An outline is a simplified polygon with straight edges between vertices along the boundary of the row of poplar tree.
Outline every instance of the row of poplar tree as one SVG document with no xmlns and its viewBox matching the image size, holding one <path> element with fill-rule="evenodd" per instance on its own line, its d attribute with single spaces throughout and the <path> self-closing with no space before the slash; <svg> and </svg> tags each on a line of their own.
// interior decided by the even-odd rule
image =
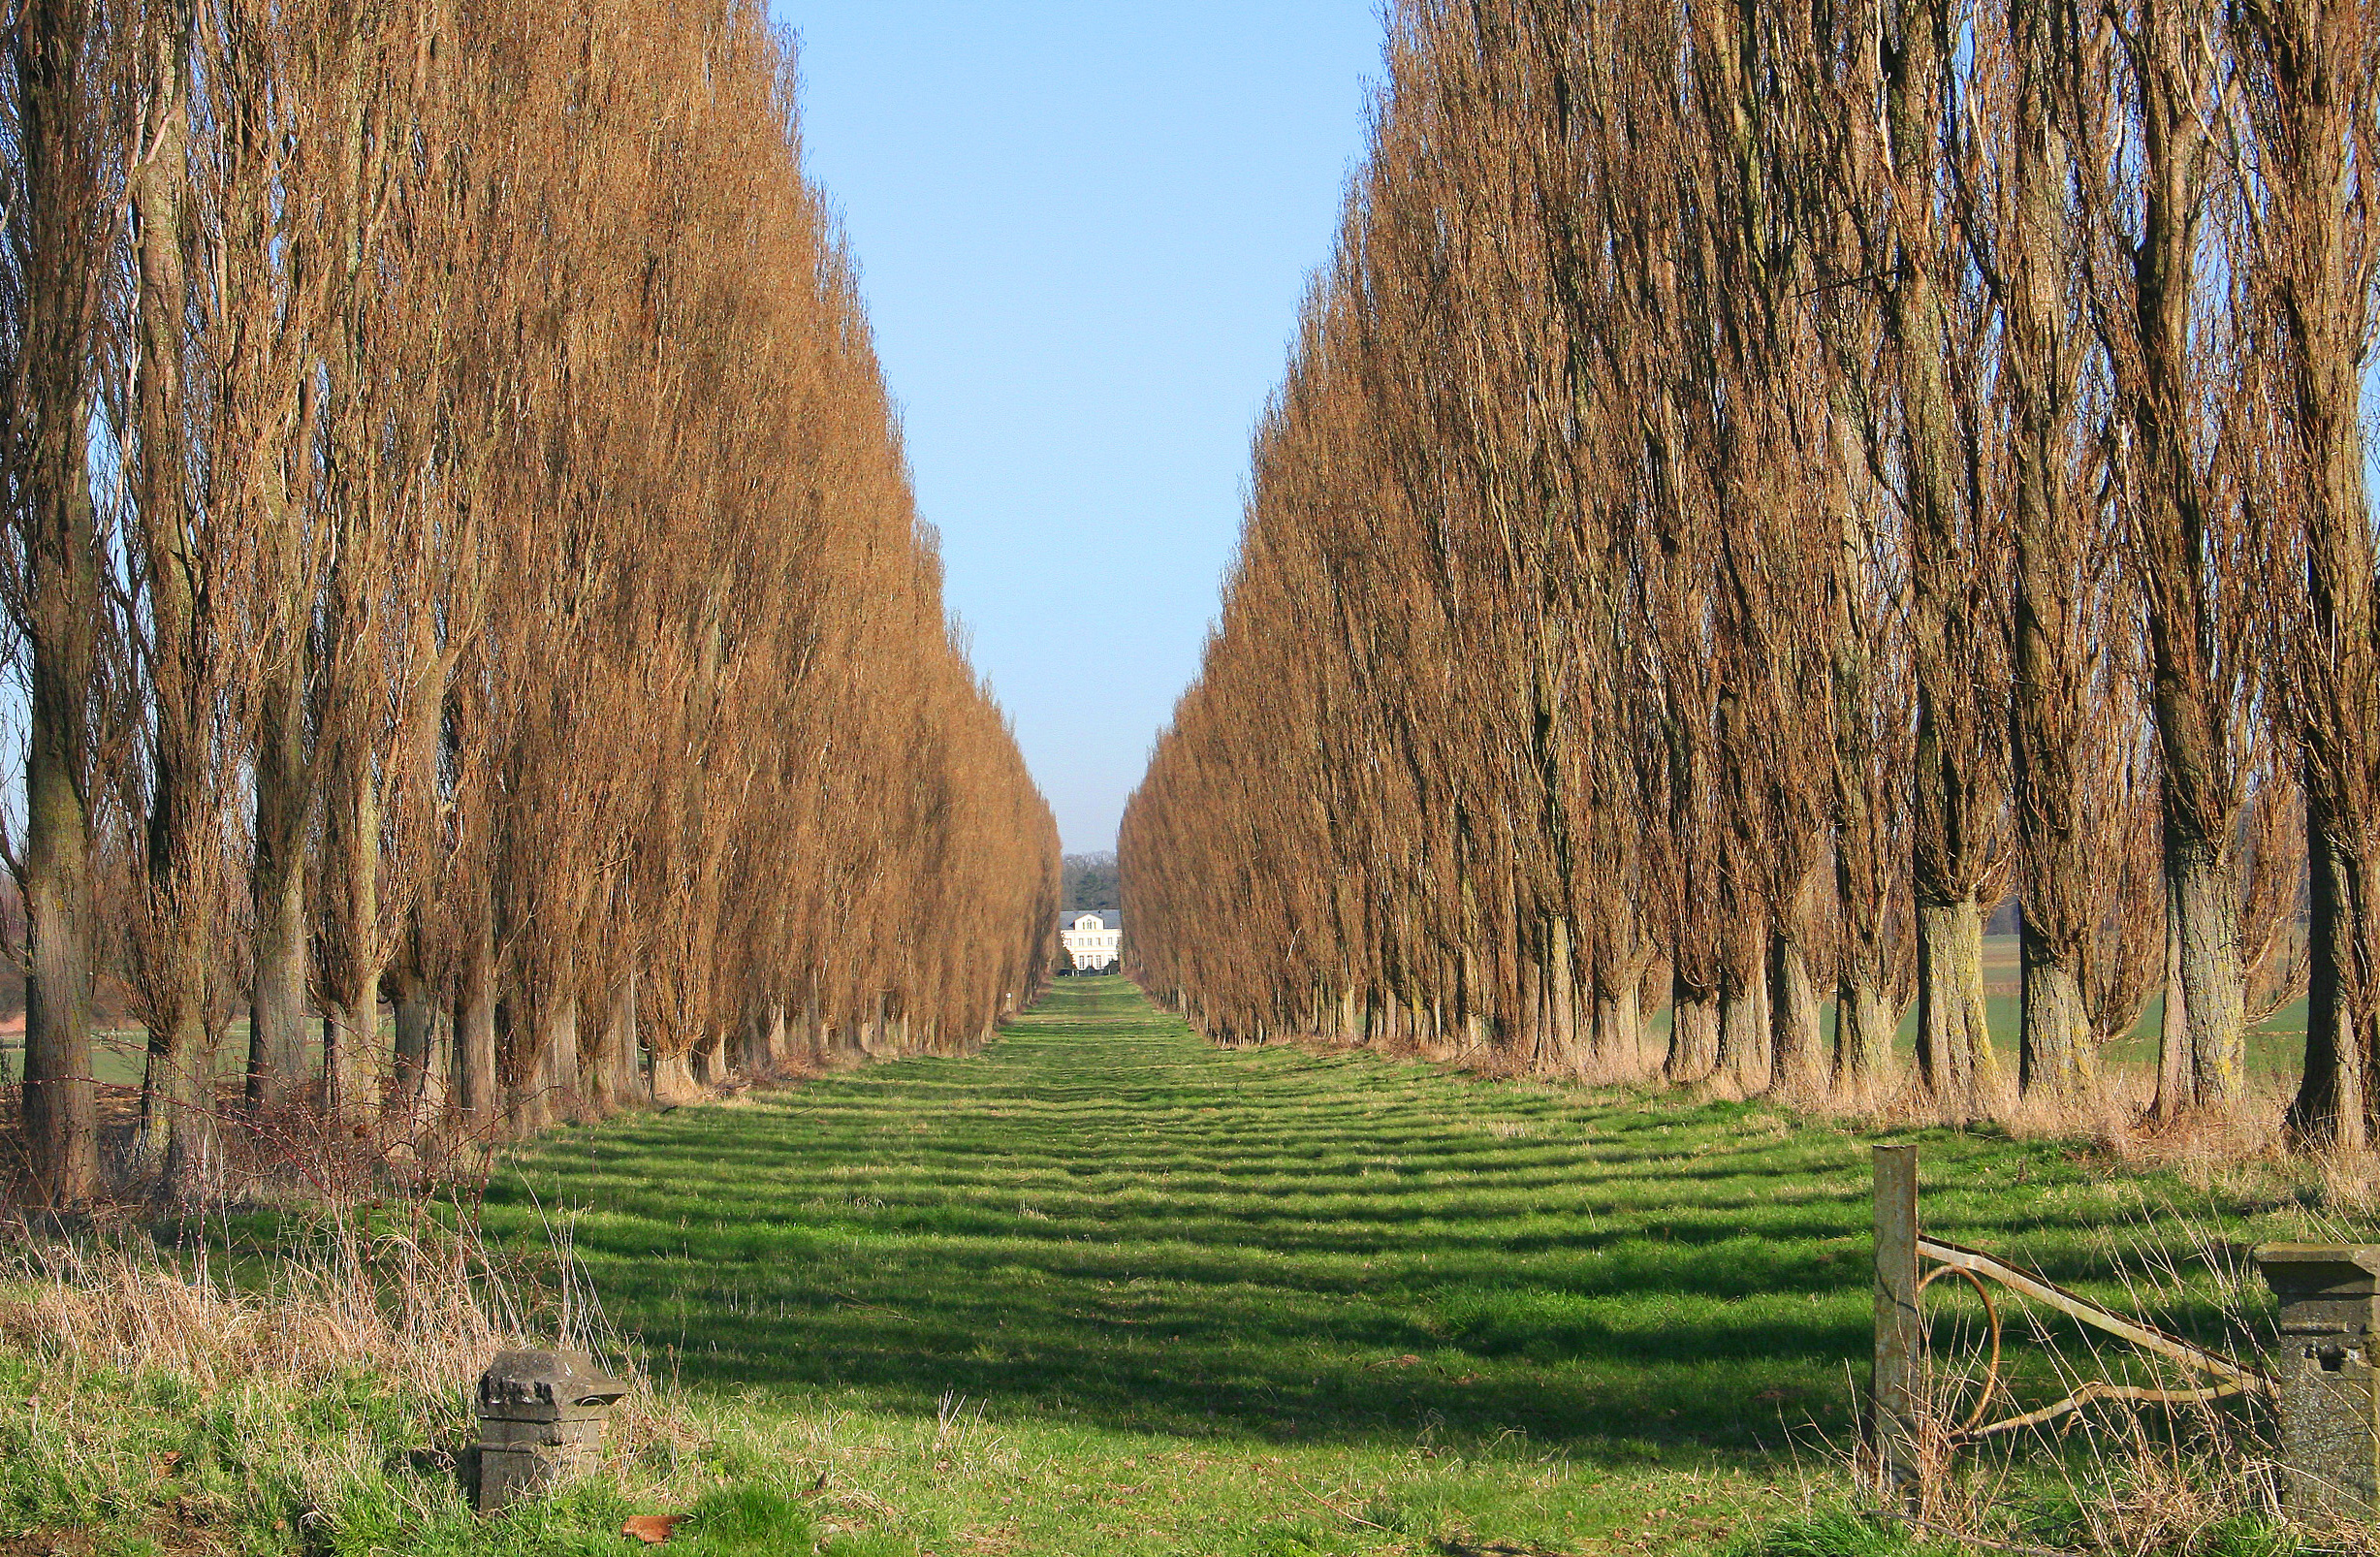
<svg viewBox="0 0 2380 1557">
<path fill-rule="evenodd" d="M 2021 906 L 2021 1091 L 2070 1100 L 2105 1087 L 2098 1055 L 2165 992 L 2161 1107 L 2225 1107 L 2242 1098 L 2244 1033 L 2301 986 L 2310 997 L 2299 1129 L 2355 1144 L 2370 1134 L 2380 983 L 2380 648 L 2362 394 L 2374 322 L 2376 11 L 2364 0 L 1398 0 L 1369 161 L 1353 182 L 1335 257 L 1310 292 L 1288 375 L 1257 431 L 1247 529 L 1219 629 L 1129 810 L 1120 845 L 1137 973 L 1221 1036 L 1314 1032 L 1496 1053 L 1556 1072 L 1626 1071 L 1656 1001 L 1670 1008 L 1665 1072 L 1810 1101 L 1878 1097 L 1908 1003 L 1918 1005 L 1915 1084 L 1948 1115 L 1974 1115 L 2007 1096 L 1985 1023 L 1984 926 L 2008 893 Z"/>
<path fill-rule="evenodd" d="M 101 1182 L 100 1101 L 91 1074 L 94 980 L 115 989 L 149 1035 L 129 1164 L 170 1190 L 206 1173 L 226 1117 L 375 1106 L 492 1135 L 649 1093 L 676 1096 L 736 1065 L 818 1054 L 969 1047 L 1044 976 L 1059 861 L 1051 816 L 944 620 L 936 540 L 915 516 L 899 431 L 837 224 L 802 173 L 791 48 L 756 0 L 13 0 L 0 70 L 0 340 L 7 384 L 0 578 L 28 754 L 11 853 L 27 922 L 21 1165 L 35 1198 L 72 1206 Z M 217 1051 L 249 1016 L 244 1102 L 216 1097 Z"/>
</svg>

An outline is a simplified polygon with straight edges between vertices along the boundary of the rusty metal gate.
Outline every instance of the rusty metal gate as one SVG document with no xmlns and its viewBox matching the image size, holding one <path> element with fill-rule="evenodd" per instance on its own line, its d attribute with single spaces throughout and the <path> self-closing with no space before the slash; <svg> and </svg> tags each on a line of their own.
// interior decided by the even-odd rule
<svg viewBox="0 0 2380 1557">
<path fill-rule="evenodd" d="M 2274 1397 L 2275 1385 L 2265 1372 L 2088 1300 L 2012 1261 L 1923 1234 L 1918 1220 L 1918 1148 L 1912 1144 L 1875 1147 L 1875 1334 L 1869 1426 L 1881 1492 L 1891 1497 L 1914 1485 L 1920 1471 L 1922 1354 L 1926 1333 L 1920 1304 L 1926 1289 L 1945 1278 L 1962 1281 L 1978 1294 L 1986 1318 L 1984 1343 L 1988 1349 L 1978 1397 L 1959 1422 L 1923 1424 L 1952 1445 L 1969 1444 L 2047 1423 L 2101 1399 L 2171 1407 L 2246 1396 Z M 2160 1356 L 2205 1383 L 2170 1390 L 2092 1379 L 2053 1404 L 1990 1419 L 1994 1406 L 2008 1391 L 2002 1374 L 2002 1326 L 1993 1285 Z"/>
</svg>

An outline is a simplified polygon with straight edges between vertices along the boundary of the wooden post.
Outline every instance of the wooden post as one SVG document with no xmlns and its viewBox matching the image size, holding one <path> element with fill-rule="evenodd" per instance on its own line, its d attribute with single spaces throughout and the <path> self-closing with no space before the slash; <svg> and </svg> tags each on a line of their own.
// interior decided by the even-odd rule
<svg viewBox="0 0 2380 1557">
<path fill-rule="evenodd" d="M 1914 1144 L 1874 1147 L 1874 1351 L 1868 1427 L 1877 1469 L 1879 1496 L 1888 1503 L 1911 1501 L 1920 1476 L 1915 1438 L 1920 1320 L 1918 1309 L 1917 1197 L 1919 1149 Z"/>
</svg>

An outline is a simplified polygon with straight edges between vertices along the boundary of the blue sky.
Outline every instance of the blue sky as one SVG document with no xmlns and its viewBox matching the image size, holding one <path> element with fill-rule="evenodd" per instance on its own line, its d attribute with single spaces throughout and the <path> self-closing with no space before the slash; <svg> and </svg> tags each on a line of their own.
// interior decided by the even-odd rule
<svg viewBox="0 0 2380 1557">
<path fill-rule="evenodd" d="M 1250 427 L 1282 371 L 1307 274 L 1328 255 L 1346 177 L 1362 149 L 1370 79 L 1378 75 L 1380 29 L 1373 0 L 1208 0 L 1204 3 L 914 0 L 775 0 L 776 16 L 800 35 L 808 165 L 844 213 L 892 391 L 901 402 L 922 510 L 943 536 L 949 606 L 969 627 L 976 668 L 991 679 L 1071 850 L 1110 848 L 1124 802 L 1195 664 L 1238 530 Z"/>
</svg>

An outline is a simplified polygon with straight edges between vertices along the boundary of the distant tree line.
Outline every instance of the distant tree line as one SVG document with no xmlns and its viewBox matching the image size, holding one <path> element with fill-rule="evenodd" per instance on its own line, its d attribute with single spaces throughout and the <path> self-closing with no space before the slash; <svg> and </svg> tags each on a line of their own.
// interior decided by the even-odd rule
<svg viewBox="0 0 2380 1557">
<path fill-rule="evenodd" d="M 1120 911 L 1122 904 L 1120 878 L 1116 856 L 1113 850 L 1064 855 L 1063 863 L 1062 909 L 1084 911 Z"/>
<path fill-rule="evenodd" d="M 1812 1102 L 1877 1097 L 1904 1010 L 1918 1006 L 1915 1085 L 1948 1117 L 2096 1090 L 2100 1050 L 2166 992 L 2159 1109 L 2228 1108 L 2243 1096 L 2245 1033 L 2301 986 L 2311 1007 L 2293 1124 L 2303 1138 L 2364 1144 L 2380 1105 L 2380 649 L 2362 395 L 2373 327 L 2376 11 L 2360 0 L 1971 0 L 1611 4 L 1597 0 L 1398 0 L 1371 150 L 1257 439 L 1245 536 L 1218 631 L 1125 819 L 1121 846 L 1134 972 L 1222 1037 L 1304 1032 L 1499 1054 L 1560 1075 L 1626 1070 L 1656 1004 L 1670 1009 L 1665 1075 Z M 2020 901 L 2022 1012 L 2017 1075 L 2005 1078 L 1984 1029 L 1983 924 L 2009 891 Z"/>
<path fill-rule="evenodd" d="M 8 8 L 0 95 L 0 347 L 6 386 L 0 585 L 26 741 L 21 811 L 6 842 L 27 918 L 21 1178 L 37 1201 L 75 1206 L 100 1184 L 91 1034 L 94 971 L 121 974 L 149 1040 L 128 1168 L 175 1193 L 205 1171 L 226 1120 L 315 1109 L 497 1135 L 650 1095 L 671 1099 L 737 1065 L 804 1054 L 966 1049 L 1042 979 L 1059 881 L 1056 832 L 1001 719 L 946 629 L 936 538 L 915 515 L 896 420 L 836 222 L 801 173 L 791 47 L 755 0 L 668 6 L 291 0 L 21 0 Z M 243 1098 L 215 1097 L 216 1052 L 238 1013 L 250 1016 Z"/>
</svg>

